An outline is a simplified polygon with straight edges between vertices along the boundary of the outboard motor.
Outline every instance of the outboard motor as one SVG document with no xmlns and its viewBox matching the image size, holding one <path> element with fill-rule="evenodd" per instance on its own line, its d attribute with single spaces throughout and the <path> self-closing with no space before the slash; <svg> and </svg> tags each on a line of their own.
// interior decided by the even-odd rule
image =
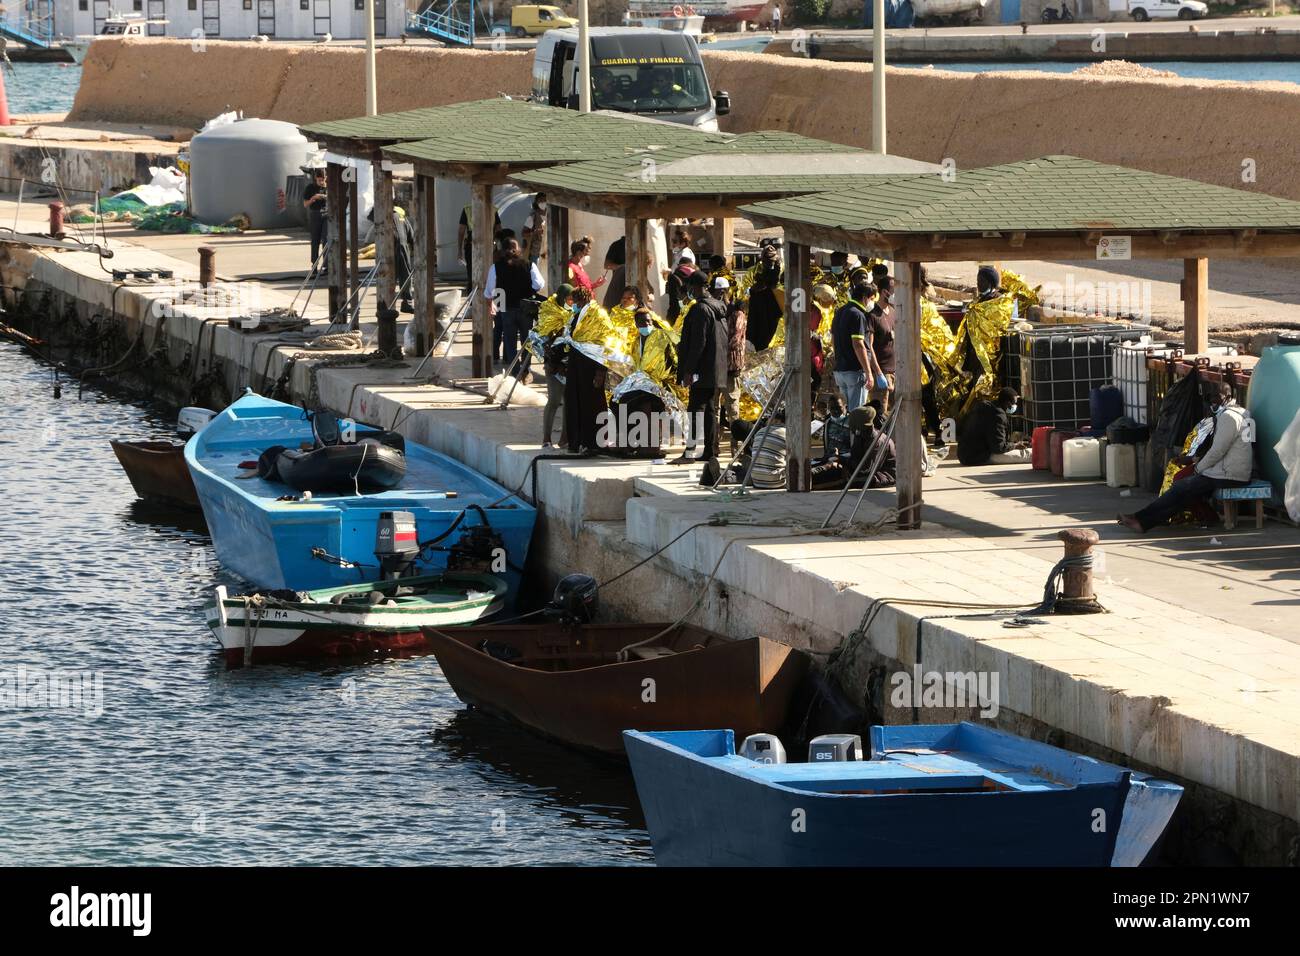
<svg viewBox="0 0 1300 956">
<path fill-rule="evenodd" d="M 854 734 L 825 734 L 814 738 L 809 744 L 808 763 L 824 762 L 862 761 L 864 758 L 861 737 Z"/>
<path fill-rule="evenodd" d="M 392 580 L 409 574 L 420 552 L 415 515 L 408 511 L 381 512 L 378 520 L 375 553 L 380 565 L 381 579 Z"/>
<path fill-rule="evenodd" d="M 564 623 L 572 626 L 590 623 L 595 615 L 598 605 L 598 584 L 592 576 L 580 573 L 573 573 L 562 578 L 557 585 L 551 605 Z"/>
<path fill-rule="evenodd" d="M 181 409 L 178 415 L 176 431 L 179 436 L 186 437 L 194 434 L 201 430 L 217 413 L 209 409 L 192 406 L 188 406 Z"/>
<path fill-rule="evenodd" d="M 743 742 L 740 751 L 740 756 L 759 763 L 768 764 L 785 764 L 787 760 L 786 752 L 780 740 L 776 735 L 764 733 L 750 734 Z"/>
</svg>

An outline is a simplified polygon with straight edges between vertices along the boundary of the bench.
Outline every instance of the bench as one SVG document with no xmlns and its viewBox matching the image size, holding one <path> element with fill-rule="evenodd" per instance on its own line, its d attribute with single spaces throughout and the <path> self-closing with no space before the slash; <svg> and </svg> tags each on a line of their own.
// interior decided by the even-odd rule
<svg viewBox="0 0 1300 956">
<path fill-rule="evenodd" d="M 1242 501 L 1253 501 L 1255 505 L 1256 529 L 1262 529 L 1264 524 L 1264 505 L 1274 496 L 1271 484 L 1267 481 L 1257 479 L 1244 486 L 1218 488 L 1213 495 L 1213 499 L 1223 504 L 1223 517 L 1225 528 L 1231 530 L 1236 527 L 1238 503 Z"/>
</svg>

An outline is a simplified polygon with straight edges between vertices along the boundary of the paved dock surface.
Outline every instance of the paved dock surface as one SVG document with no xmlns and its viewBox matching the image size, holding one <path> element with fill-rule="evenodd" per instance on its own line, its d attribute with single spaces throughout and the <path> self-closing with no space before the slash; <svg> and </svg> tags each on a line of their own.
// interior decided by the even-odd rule
<svg viewBox="0 0 1300 956">
<path fill-rule="evenodd" d="M 737 635 L 760 630 L 823 655 L 840 644 L 877 599 L 902 598 L 928 606 L 902 606 L 882 612 L 866 636 L 872 651 L 895 666 L 1002 674 L 1002 706 L 1142 765 L 1213 788 L 1293 823 L 1300 819 L 1300 653 L 1291 622 L 1300 603 L 1300 531 L 1282 524 L 1206 532 L 1173 528 L 1137 538 L 1113 524 L 1116 510 L 1134 510 L 1151 497 L 1136 490 L 1127 498 L 1099 483 L 1069 483 L 1017 466 L 964 469 L 947 461 L 925 485 L 925 527 L 901 534 L 888 522 L 892 492 L 870 492 L 858 520 L 878 528 L 829 538 L 815 533 L 837 493 L 735 495 L 698 488 L 698 466 L 671 466 L 600 458 L 539 464 L 537 485 L 548 554 L 567 541 L 572 566 L 604 578 L 668 543 L 690 525 L 724 514 L 729 525 L 696 529 L 615 588 L 610 604 L 681 614 L 716 566 L 716 590 L 699 610 L 698 623 Z M 468 329 L 463 329 L 449 357 L 433 366 L 441 384 L 413 381 L 414 360 L 404 368 L 329 368 L 318 375 L 321 398 L 338 412 L 399 429 L 509 486 L 530 493 L 528 465 L 539 452 L 541 408 L 518 404 L 504 410 L 485 403 L 482 394 L 452 384 L 468 372 Z M 226 277 L 294 275 L 307 253 L 293 233 L 198 237 L 116 233 L 110 228 L 118 268 L 170 261 L 180 277 L 196 274 L 198 244 L 217 246 L 219 272 Z M 1056 529 L 1095 526 L 1103 537 L 1104 568 L 1098 569 L 1098 593 L 1109 614 L 1049 618 L 1044 624 L 1008 629 L 1006 615 L 971 618 L 944 606 L 955 601 L 1023 608 L 1040 600 L 1048 571 L 1061 554 Z M 227 362 L 237 383 L 261 384 L 301 347 L 218 327 L 209 347 Z M 56 252 L 28 256 L 31 281 L 105 301 L 111 286 L 93 255 Z M 133 288 L 117 302 L 123 316 L 147 314 L 148 288 Z M 168 325 L 168 334 L 192 346 L 202 334 L 199 319 Z M 265 296 L 271 301 L 289 302 L 296 282 L 281 277 Z M 307 394 L 309 359 L 301 359 L 292 376 L 296 396 Z"/>
</svg>

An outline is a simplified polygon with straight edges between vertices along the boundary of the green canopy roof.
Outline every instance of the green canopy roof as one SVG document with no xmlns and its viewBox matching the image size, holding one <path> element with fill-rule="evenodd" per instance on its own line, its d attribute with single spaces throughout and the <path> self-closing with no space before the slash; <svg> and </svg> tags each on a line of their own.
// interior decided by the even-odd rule
<svg viewBox="0 0 1300 956">
<path fill-rule="evenodd" d="M 756 196 L 796 192 L 816 192 L 848 186 L 873 184 L 891 176 L 937 174 L 941 167 L 899 157 L 883 156 L 847 146 L 779 131 L 765 131 L 623 152 L 607 158 L 518 173 L 511 178 L 528 187 L 566 191 L 581 195 L 658 196 Z"/>
<path fill-rule="evenodd" d="M 950 182 L 935 176 L 896 178 L 878 182 L 868 189 L 854 188 L 743 205 L 739 211 L 763 226 L 800 225 L 837 229 L 852 233 L 919 234 L 1074 232 L 1134 232 L 1187 230 L 1300 229 L 1300 202 L 1067 156 L 1047 157 L 957 172 Z"/>
<path fill-rule="evenodd" d="M 406 141 L 419 140 L 462 130 L 469 124 L 491 125 L 502 122 L 508 117 L 536 119 L 550 114 L 571 112 L 557 108 L 522 100 L 500 97 L 490 99 L 324 122 L 301 126 L 301 130 L 307 138 L 330 140 L 338 143 L 350 141 L 358 146 L 368 148 Z"/>
<path fill-rule="evenodd" d="M 385 148 L 385 154 L 399 161 L 420 160 L 437 163 L 542 165 L 625 155 L 631 150 L 680 144 L 683 148 L 702 149 L 731 142 L 737 137 L 729 134 L 707 133 L 693 127 L 604 112 L 586 113 L 548 107 L 546 114 L 502 112 L 476 118 L 471 122 L 458 121 L 456 132 Z"/>
</svg>

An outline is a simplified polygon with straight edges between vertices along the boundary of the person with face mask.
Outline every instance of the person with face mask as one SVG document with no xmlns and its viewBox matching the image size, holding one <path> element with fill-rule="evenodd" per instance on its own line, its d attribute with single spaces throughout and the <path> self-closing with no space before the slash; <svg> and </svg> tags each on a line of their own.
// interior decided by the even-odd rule
<svg viewBox="0 0 1300 956">
<path fill-rule="evenodd" d="M 874 305 L 876 292 L 866 269 L 856 268 L 850 276 L 851 295 L 848 302 L 836 311 L 830 327 L 834 354 L 834 380 L 847 409 L 857 408 L 865 402 L 867 382 L 875 376 L 874 356 L 867 345 L 868 317 Z"/>
<path fill-rule="evenodd" d="M 571 244 L 567 270 L 568 282 L 577 289 L 585 290 L 590 296 L 594 296 L 594 290 L 605 284 L 607 276 L 603 276 L 593 282 L 585 270 L 590 261 L 590 257 L 593 241 L 590 237 L 584 236 Z"/>
<path fill-rule="evenodd" d="M 1206 383 L 1204 395 L 1214 420 L 1212 435 L 1189 454 L 1174 459 L 1184 470 L 1167 491 L 1136 513 L 1116 516 L 1119 523 L 1138 533 L 1144 533 L 1210 497 L 1218 488 L 1242 486 L 1249 483 L 1254 466 L 1253 435 L 1249 414 L 1235 402 L 1231 385 L 1222 383 Z"/>
<path fill-rule="evenodd" d="M 979 401 L 961 422 L 958 435 L 958 459 L 963 466 L 994 464 L 1016 464 L 1030 462 L 1029 451 L 1024 442 L 1011 443 L 1009 417 L 1018 409 L 1018 395 L 1013 388 L 1003 387 L 996 402 Z"/>
<path fill-rule="evenodd" d="M 546 246 L 547 206 L 545 194 L 540 192 L 535 195 L 530 213 L 523 226 L 523 243 L 525 254 L 531 263 L 538 264 L 546 257 Z"/>
</svg>

